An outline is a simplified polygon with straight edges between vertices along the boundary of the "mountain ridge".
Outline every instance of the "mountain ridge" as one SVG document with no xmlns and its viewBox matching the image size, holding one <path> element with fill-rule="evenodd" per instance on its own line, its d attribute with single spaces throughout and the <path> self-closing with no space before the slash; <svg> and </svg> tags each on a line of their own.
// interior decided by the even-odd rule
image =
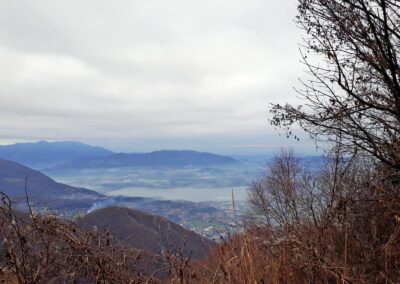
<svg viewBox="0 0 400 284">
<path fill-rule="evenodd" d="M 96 146 L 92 146 L 78 142 L 70 141 L 59 141 L 55 142 L 39 141 L 40 142 L 24 143 L 18 143 L 10 145 L 0 145 L 0 158 L 26 165 L 33 168 L 38 169 L 46 167 L 54 166 L 58 164 L 89 156 L 107 156 L 113 154 L 114 152 L 104 148 Z"/>
<path fill-rule="evenodd" d="M 104 157 L 88 157 L 61 164 L 52 169 L 57 170 L 74 168 L 78 169 L 89 168 L 107 168 L 130 167 L 152 167 L 156 166 L 163 167 L 175 167 L 196 166 L 200 166 L 216 164 L 229 164 L 236 163 L 236 160 L 228 156 L 224 156 L 206 152 L 200 152 L 192 150 L 160 150 L 147 153 L 117 153 Z"/>
<path fill-rule="evenodd" d="M 35 169 L 49 171 L 53 170 L 95 168 L 139 167 L 180 167 L 230 164 L 239 162 L 232 157 L 205 152 L 201 152 L 193 150 L 159 150 L 146 153 L 140 153 L 136 152 L 130 153 L 116 153 L 110 150 L 96 146 L 92 146 L 78 142 L 70 141 L 60 141 L 54 142 L 41 141 L 32 143 L 18 143 L 10 145 L 0 145 L 0 159 L 8 160 L 31 167 Z"/>
<path fill-rule="evenodd" d="M 37 202 L 48 205 L 47 207 L 55 208 L 71 206 L 74 207 L 90 208 L 94 201 L 104 197 L 103 195 L 94 191 L 83 188 L 79 188 L 56 182 L 52 179 L 39 171 L 30 168 L 21 164 L 8 160 L 0 159 L 0 190 L 14 200 L 20 200 L 24 201 L 26 197 L 26 190 L 31 201 L 36 203 Z"/>
<path fill-rule="evenodd" d="M 204 259 L 215 243 L 214 242 L 167 219 L 158 215 L 150 214 L 135 209 L 116 206 L 111 206 L 104 208 L 98 209 L 86 215 L 79 220 L 80 224 L 88 228 L 96 226 L 97 229 L 104 230 L 108 230 L 118 239 L 136 248 L 153 252 L 161 255 L 168 251 L 177 251 L 181 250 L 185 256 L 191 256 L 195 259 Z"/>
</svg>

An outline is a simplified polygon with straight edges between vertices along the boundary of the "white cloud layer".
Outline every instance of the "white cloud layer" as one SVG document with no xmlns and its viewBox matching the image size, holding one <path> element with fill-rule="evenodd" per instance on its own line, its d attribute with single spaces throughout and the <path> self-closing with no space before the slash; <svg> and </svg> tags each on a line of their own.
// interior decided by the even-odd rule
<svg viewBox="0 0 400 284">
<path fill-rule="evenodd" d="M 296 10 L 296 0 L 205 0 L 201 1 L 177 0 L 56 1 L 52 0 L 22 1 L 0 1 L 0 143 L 30 140 L 77 140 L 127 151 L 144 151 L 163 148 L 190 148 L 221 152 L 270 151 L 289 141 L 278 138 L 278 133 L 269 127 L 267 119 L 267 106 L 269 102 L 296 101 L 295 93 L 292 89 L 303 70 L 299 62 L 298 44 L 301 37 L 294 21 Z M 303 142 L 295 145 L 303 150 L 309 147 Z"/>
</svg>

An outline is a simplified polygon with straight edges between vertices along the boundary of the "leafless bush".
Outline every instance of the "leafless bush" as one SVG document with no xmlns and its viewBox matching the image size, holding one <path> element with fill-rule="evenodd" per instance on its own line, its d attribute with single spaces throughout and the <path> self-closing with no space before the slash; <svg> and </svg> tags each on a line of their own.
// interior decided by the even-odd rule
<svg viewBox="0 0 400 284">
<path fill-rule="evenodd" d="M 267 269 L 266 283 L 337 283 L 398 283 L 400 279 L 400 203 L 400 188 L 388 177 L 386 171 L 375 166 L 367 159 L 359 157 L 344 158 L 337 155 L 326 159 L 321 170 L 317 172 L 308 170 L 291 151 L 283 151 L 273 162 L 269 175 L 265 178 L 253 183 L 249 198 L 254 213 L 258 218 L 250 232 L 261 240 L 259 249 L 263 251 L 261 259 Z"/>
</svg>

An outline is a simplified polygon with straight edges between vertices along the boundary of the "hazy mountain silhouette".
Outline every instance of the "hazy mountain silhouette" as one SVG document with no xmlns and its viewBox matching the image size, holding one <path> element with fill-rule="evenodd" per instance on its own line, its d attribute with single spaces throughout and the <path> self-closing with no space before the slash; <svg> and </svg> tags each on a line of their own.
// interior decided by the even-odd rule
<svg viewBox="0 0 400 284">
<path fill-rule="evenodd" d="M 182 249 L 183 253 L 187 256 L 191 255 L 195 259 L 201 259 L 205 257 L 214 243 L 194 232 L 186 229 L 179 225 L 162 217 L 145 213 L 134 209 L 119 207 L 106 207 L 108 208 L 99 209 L 83 217 L 80 221 L 81 224 L 90 228 L 95 226 L 99 229 L 103 229 L 108 230 L 117 238 L 136 248 L 145 250 L 160 254 L 166 251 L 176 251 L 176 249 Z"/>
<path fill-rule="evenodd" d="M 0 146 L 0 158 L 24 164 L 37 169 L 53 166 L 57 164 L 74 160 L 85 157 L 104 157 L 113 154 L 113 152 L 103 148 L 91 146 L 77 142 L 51 142 L 41 141 L 34 143 L 19 143 L 11 145 L 6 145 Z"/>
<path fill-rule="evenodd" d="M 25 179 L 27 179 L 27 190 L 31 201 L 41 203 L 41 205 L 55 209 L 60 208 L 90 208 L 95 200 L 103 197 L 102 195 L 96 192 L 82 188 L 78 188 L 63 184 L 57 182 L 40 172 L 14 162 L 0 159 L 0 190 L 6 194 L 14 200 L 20 200 L 24 201 L 25 197 Z"/>
<path fill-rule="evenodd" d="M 237 162 L 233 158 L 209 153 L 186 150 L 163 150 L 161 151 L 156 151 L 148 153 L 133 153 L 129 154 L 125 153 L 119 153 L 104 157 L 90 157 L 78 159 L 74 161 L 65 163 L 55 167 L 55 169 L 86 168 L 105 168 L 128 167 L 155 167 L 159 166 L 164 167 L 203 166 L 217 164 L 229 164 Z"/>
</svg>

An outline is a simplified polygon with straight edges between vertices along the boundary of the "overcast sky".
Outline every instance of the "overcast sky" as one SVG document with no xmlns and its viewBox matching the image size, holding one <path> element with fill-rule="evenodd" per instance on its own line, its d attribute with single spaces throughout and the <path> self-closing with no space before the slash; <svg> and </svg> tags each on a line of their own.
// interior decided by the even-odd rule
<svg viewBox="0 0 400 284">
<path fill-rule="evenodd" d="M 53 0 L 19 1 L 0 0 L 0 144 L 41 140 L 74 140 L 122 151 L 147 151 L 159 149 L 191 149 L 227 153 L 268 153 L 289 144 L 302 151 L 314 151 L 314 146 L 304 140 L 297 143 L 282 137 L 269 125 L 267 107 L 270 102 L 293 102 L 297 99 L 292 87 L 297 85 L 303 68 L 299 63 L 300 32 L 294 22 L 296 7 L 296 0 L 171 0 L 57 1 Z"/>
</svg>

